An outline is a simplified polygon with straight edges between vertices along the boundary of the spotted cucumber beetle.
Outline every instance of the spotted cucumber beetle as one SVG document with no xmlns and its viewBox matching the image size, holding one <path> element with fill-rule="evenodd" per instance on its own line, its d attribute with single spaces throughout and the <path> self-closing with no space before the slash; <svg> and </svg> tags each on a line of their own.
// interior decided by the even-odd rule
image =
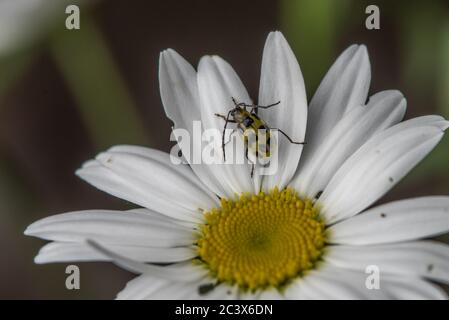
<svg viewBox="0 0 449 320">
<path fill-rule="evenodd" d="M 238 103 L 232 96 L 232 100 L 234 104 L 234 108 L 229 111 L 226 116 L 221 114 L 216 113 L 215 115 L 225 120 L 222 136 L 222 146 L 224 161 L 226 161 L 225 146 L 225 133 L 228 123 L 235 123 L 242 133 L 244 133 L 248 130 L 254 132 L 256 138 L 250 147 L 248 144 L 248 136 L 244 134 L 245 144 L 245 155 L 248 160 L 248 148 L 255 150 L 256 156 L 260 153 L 258 142 L 259 142 L 259 135 L 262 129 L 265 133 L 266 142 L 265 149 L 263 156 L 270 157 L 270 130 L 277 130 L 287 138 L 290 143 L 301 145 L 305 144 L 305 142 L 294 142 L 285 132 L 278 128 L 270 128 L 266 122 L 258 116 L 257 112 L 259 108 L 262 109 L 267 109 L 279 105 L 280 101 L 269 105 L 263 106 L 252 104 L 247 104 L 242 102 Z M 253 177 L 255 163 L 252 162 L 251 177 Z M 251 109 L 248 112 L 247 108 Z"/>
</svg>

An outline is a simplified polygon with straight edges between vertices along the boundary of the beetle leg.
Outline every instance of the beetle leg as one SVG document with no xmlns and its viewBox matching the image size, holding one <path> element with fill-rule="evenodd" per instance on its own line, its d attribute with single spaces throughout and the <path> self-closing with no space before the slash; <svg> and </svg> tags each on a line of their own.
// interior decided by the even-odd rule
<svg viewBox="0 0 449 320">
<path fill-rule="evenodd" d="M 254 174 L 255 163 L 250 160 L 248 156 L 248 152 L 249 148 L 247 144 L 246 146 L 245 151 L 245 156 L 248 161 L 251 162 L 251 173 L 250 175 L 252 179 Z"/>
<path fill-rule="evenodd" d="M 225 148 L 225 144 L 224 139 L 225 141 L 225 134 L 227 125 L 230 121 L 234 121 L 230 119 L 229 119 L 232 112 L 232 108 L 228 113 L 225 119 L 225 124 L 223 129 L 222 138 L 222 147 L 224 162 L 226 162 Z"/>
<path fill-rule="evenodd" d="M 305 142 L 296 142 L 291 139 L 287 134 L 280 129 L 278 128 L 269 128 L 273 130 L 278 130 L 280 132 L 288 139 L 290 143 L 294 144 L 298 144 L 303 145 L 307 143 Z"/>
<path fill-rule="evenodd" d="M 279 105 L 281 101 L 279 101 L 277 102 L 266 106 L 254 105 L 250 107 L 252 107 L 251 112 L 257 114 L 257 112 L 259 108 L 264 109 L 268 109 L 274 106 Z"/>
<path fill-rule="evenodd" d="M 256 108 L 267 109 L 280 104 L 281 101 L 279 101 L 277 102 L 269 105 L 263 106 L 257 105 L 255 106 Z"/>
<path fill-rule="evenodd" d="M 223 119 L 229 123 L 235 123 L 237 122 L 231 119 L 228 119 L 227 121 L 227 117 L 221 114 L 216 113 L 215 116 L 216 116 Z"/>
<path fill-rule="evenodd" d="M 236 129 L 234 128 L 229 136 L 229 140 L 224 144 L 226 145 L 232 140 L 231 137 L 236 131 Z"/>
</svg>

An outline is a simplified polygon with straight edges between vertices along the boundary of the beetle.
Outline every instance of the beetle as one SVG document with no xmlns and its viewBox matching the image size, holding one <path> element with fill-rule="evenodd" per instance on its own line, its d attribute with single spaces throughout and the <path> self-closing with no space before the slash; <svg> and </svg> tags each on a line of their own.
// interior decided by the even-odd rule
<svg viewBox="0 0 449 320">
<path fill-rule="evenodd" d="M 225 120 L 222 137 L 222 146 L 224 161 L 226 161 L 225 146 L 225 133 L 228 123 L 233 123 L 237 124 L 237 128 L 244 134 L 247 130 L 251 130 L 255 133 L 256 138 L 252 145 L 248 147 L 248 136 L 244 135 L 245 143 L 245 155 L 248 160 L 248 148 L 255 150 L 257 156 L 260 151 L 257 147 L 257 144 L 259 140 L 259 133 L 262 129 L 266 134 L 266 144 L 264 154 L 264 156 L 270 157 L 270 130 L 277 130 L 287 138 L 289 142 L 293 144 L 304 145 L 306 142 L 297 142 L 292 140 L 285 132 L 278 128 L 270 128 L 266 122 L 257 115 L 258 109 L 267 109 L 279 105 L 280 101 L 269 105 L 263 106 L 241 102 L 237 102 L 233 96 L 232 99 L 235 107 L 228 111 L 227 116 L 216 113 L 215 115 Z M 254 164 L 252 162 L 251 177 L 253 177 L 254 168 Z"/>
</svg>

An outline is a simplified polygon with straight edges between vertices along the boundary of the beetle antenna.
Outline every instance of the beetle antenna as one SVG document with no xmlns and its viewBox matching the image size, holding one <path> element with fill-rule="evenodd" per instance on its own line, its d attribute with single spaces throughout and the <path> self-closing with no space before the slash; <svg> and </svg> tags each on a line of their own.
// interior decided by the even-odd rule
<svg viewBox="0 0 449 320">
<path fill-rule="evenodd" d="M 234 104 L 235 108 L 241 108 L 243 107 L 246 111 L 246 108 L 250 106 L 250 105 L 247 104 L 243 102 L 237 102 L 237 100 L 233 97 L 231 97 Z"/>
<path fill-rule="evenodd" d="M 278 102 L 268 105 L 264 106 L 258 105 L 257 104 L 249 105 L 247 106 L 251 107 L 251 113 L 255 113 L 257 116 L 258 112 L 258 109 L 267 109 L 280 104 L 281 101 L 278 101 Z"/>
</svg>

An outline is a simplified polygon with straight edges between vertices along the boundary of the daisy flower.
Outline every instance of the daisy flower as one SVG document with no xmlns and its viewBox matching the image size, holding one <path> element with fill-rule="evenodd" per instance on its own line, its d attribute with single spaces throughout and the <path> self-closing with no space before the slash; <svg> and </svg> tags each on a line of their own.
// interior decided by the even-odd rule
<svg viewBox="0 0 449 320">
<path fill-rule="evenodd" d="M 449 247 L 445 244 L 423 239 L 449 232 L 449 196 L 436 196 L 406 199 L 371 207 L 438 144 L 449 122 L 437 115 L 419 117 L 401 122 L 406 110 L 406 101 L 400 92 L 393 90 L 382 91 L 367 98 L 370 81 L 370 65 L 366 47 L 354 44 L 344 51 L 327 73 L 308 106 L 300 66 L 281 32 L 271 32 L 267 38 L 263 54 L 258 104 L 265 105 L 281 100 L 276 109 L 260 109 L 258 115 L 272 127 L 281 128 L 295 141 L 307 141 L 305 146 L 292 144 L 280 136 L 278 150 L 278 171 L 273 175 L 251 177 L 249 164 L 237 165 L 173 164 L 169 154 L 152 149 L 134 146 L 116 146 L 84 164 L 77 175 L 97 188 L 142 207 L 128 211 L 94 210 L 71 212 L 45 218 L 30 225 L 24 234 L 52 241 L 43 247 L 35 259 L 36 263 L 80 261 L 109 261 L 138 274 L 118 295 L 119 299 L 445 299 L 447 294 L 433 282 L 449 283 Z M 243 84 L 231 66 L 218 56 L 201 57 L 197 71 L 174 50 L 169 49 L 161 53 L 159 75 L 161 96 L 166 113 L 176 127 L 193 131 L 192 122 L 200 119 L 204 130 L 211 128 L 222 130 L 224 122 L 214 113 L 227 114 L 232 97 L 247 103 L 251 100 Z M 379 270 L 379 286 L 373 289 L 367 286 L 368 271 L 373 265 Z"/>
</svg>

